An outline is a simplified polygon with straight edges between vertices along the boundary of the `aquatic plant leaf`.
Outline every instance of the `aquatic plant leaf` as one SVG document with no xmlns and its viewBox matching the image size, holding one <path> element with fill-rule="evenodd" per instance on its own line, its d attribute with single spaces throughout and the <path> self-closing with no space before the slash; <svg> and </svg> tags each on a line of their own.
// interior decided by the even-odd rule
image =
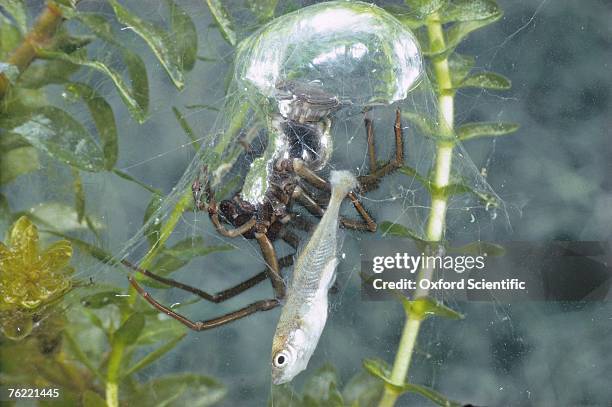
<svg viewBox="0 0 612 407">
<path fill-rule="evenodd" d="M 105 167 L 108 171 L 113 168 L 117 160 L 118 154 L 118 138 L 116 125 L 113 111 L 110 105 L 101 95 L 88 85 L 81 83 L 70 83 L 65 86 L 66 92 L 83 100 L 87 106 L 91 115 L 102 145 L 105 163 Z"/>
<path fill-rule="evenodd" d="M 0 332 L 7 338 L 13 341 L 19 341 L 30 335 L 34 327 L 31 313 L 10 310 L 12 311 L 0 314 Z"/>
<path fill-rule="evenodd" d="M 128 317 L 128 319 L 113 333 L 113 341 L 117 344 L 130 345 L 134 343 L 138 338 L 143 330 L 145 323 L 145 316 L 141 313 L 134 313 Z"/>
<path fill-rule="evenodd" d="M 122 297 L 120 292 L 116 290 L 106 291 L 100 292 L 86 296 L 81 299 L 81 305 L 88 308 L 95 309 L 100 309 L 110 305 L 124 306 L 126 302 L 124 297 Z"/>
<path fill-rule="evenodd" d="M 421 241 L 423 240 L 418 233 L 400 224 L 394 223 L 387 221 L 383 221 L 379 226 L 380 230 L 383 235 L 388 235 L 397 237 L 408 238 L 415 240 Z"/>
<path fill-rule="evenodd" d="M 158 220 L 160 219 L 156 219 L 152 222 L 148 222 L 151 218 L 160 208 L 163 201 L 163 197 L 159 194 L 153 193 L 145 211 L 145 213 L 143 221 L 143 225 L 145 225 L 145 229 L 144 233 L 149 243 L 150 248 L 151 246 L 152 248 L 159 238 L 161 227 L 161 221 Z"/>
<path fill-rule="evenodd" d="M 77 210 L 73 206 L 58 202 L 49 201 L 40 204 L 30 209 L 31 210 L 27 213 L 39 222 L 57 231 L 63 232 L 75 230 L 84 230 L 90 228 L 86 218 L 79 222 Z M 105 227 L 100 221 L 89 219 L 92 227 L 96 229 L 101 229 Z"/>
<path fill-rule="evenodd" d="M 418 14 L 422 17 L 427 16 L 437 11 L 444 5 L 447 3 L 447 0 L 405 0 L 406 4 L 407 4 Z"/>
<path fill-rule="evenodd" d="M 337 387 L 338 379 L 336 371 L 332 365 L 326 364 L 310 375 L 303 389 L 304 402 L 307 406 L 309 404 L 336 406 L 344 406 L 341 394 L 338 392 Z"/>
<path fill-rule="evenodd" d="M 448 56 L 448 62 L 451 75 L 451 82 L 455 87 L 455 84 L 460 84 L 469 73 L 475 64 L 475 58 L 468 55 L 463 55 L 455 52 Z"/>
<path fill-rule="evenodd" d="M 101 39 L 111 44 L 119 50 L 121 54 L 126 67 L 131 86 L 131 90 L 126 87 L 124 83 L 119 82 L 120 88 L 111 75 L 111 78 L 119 93 L 131 114 L 139 123 L 145 122 L 149 103 L 148 81 L 146 68 L 144 63 L 140 56 L 121 44 L 116 38 L 108 19 L 104 15 L 93 13 L 66 13 L 69 17 L 74 18 L 85 26 Z M 127 90 L 127 95 L 121 94 Z"/>
<path fill-rule="evenodd" d="M 375 405 L 379 401 L 383 391 L 384 386 L 382 381 L 378 380 L 368 373 L 361 371 L 351 378 L 342 391 L 343 398 L 346 405 L 367 406 Z"/>
<path fill-rule="evenodd" d="M 375 377 L 379 378 L 386 382 L 389 382 L 389 378 L 391 370 L 388 364 L 384 361 L 380 359 L 364 359 L 362 364 L 365 370 L 369 373 Z"/>
<path fill-rule="evenodd" d="M 47 48 L 53 51 L 57 51 L 69 54 L 73 54 L 80 50 L 82 50 L 93 41 L 97 38 L 91 35 L 71 35 L 64 27 L 60 27 L 54 36 L 51 44 Z"/>
<path fill-rule="evenodd" d="M 482 72 L 471 75 L 467 77 L 462 81 L 458 87 L 463 88 L 473 87 L 480 88 L 498 90 L 506 90 L 511 88 L 511 81 L 504 76 L 496 73 L 490 72 Z"/>
<path fill-rule="evenodd" d="M 197 55 L 198 43 L 197 31 L 194 23 L 191 17 L 180 7 L 173 0 L 166 0 L 170 11 L 170 31 L 166 34 L 169 42 L 173 42 L 180 62 L 180 68 L 184 71 L 191 71 L 195 64 Z"/>
<path fill-rule="evenodd" d="M 175 337 L 169 341 L 160 346 L 149 353 L 129 368 L 122 376 L 127 377 L 148 366 L 165 355 L 168 352 L 174 348 L 188 333 L 184 332 Z"/>
<path fill-rule="evenodd" d="M 145 121 L 148 104 L 148 84 L 146 76 L 146 70 L 141 59 L 133 54 L 124 52 L 123 56 L 128 69 L 128 73 L 132 87 L 129 87 L 118 72 L 101 62 L 93 60 L 88 60 L 86 57 L 74 54 L 67 54 L 54 51 L 38 50 L 39 57 L 63 61 L 96 70 L 109 77 L 132 115 L 136 119 L 141 123 Z"/>
<path fill-rule="evenodd" d="M 29 262 L 34 262 L 37 256 L 38 248 L 38 243 L 39 237 L 37 227 L 32 223 L 28 217 L 22 216 L 14 223 L 8 233 L 8 237 L 7 242 L 10 247 L 14 248 L 15 251 L 19 253 L 20 257 Z"/>
<path fill-rule="evenodd" d="M 177 324 L 175 319 L 167 318 L 160 319 L 160 314 L 156 312 L 147 318 L 146 325 L 147 329 L 143 331 L 143 332 L 134 345 L 141 346 L 148 346 L 157 343 L 161 341 L 165 342 L 169 341 L 185 332 L 187 328 L 181 324 Z"/>
<path fill-rule="evenodd" d="M 454 0 L 440 11 L 440 22 L 444 24 L 446 23 L 458 21 L 467 21 L 488 19 L 497 16 L 501 11 L 495 0 Z"/>
<path fill-rule="evenodd" d="M 488 192 L 484 192 L 474 188 L 470 186 L 465 183 L 458 182 L 449 185 L 445 187 L 436 189 L 432 189 L 432 195 L 436 197 L 443 197 L 447 198 L 455 195 L 459 195 L 469 193 L 473 194 L 490 208 L 495 208 L 499 206 L 499 203 L 496 196 Z"/>
<path fill-rule="evenodd" d="M 454 23 L 446 32 L 446 45 L 443 49 L 439 49 L 432 44 L 428 47 L 424 46 L 424 55 L 437 59 L 441 59 L 446 57 L 452 53 L 457 46 L 472 32 L 493 23 L 501 18 L 503 14 L 500 9 L 500 12 L 488 18 L 480 20 L 462 21 Z M 421 42 L 421 44 L 428 44 L 425 42 Z"/>
<path fill-rule="evenodd" d="M 248 3 L 251 10 L 257 17 L 258 23 L 264 23 L 270 20 L 274 17 L 275 10 L 279 0 L 248 0 Z"/>
<path fill-rule="evenodd" d="M 53 243 L 41 254 L 41 265 L 46 268 L 53 269 L 61 269 L 68 266 L 73 253 L 72 244 L 66 240 L 61 240 Z"/>
<path fill-rule="evenodd" d="M 151 269 L 151 271 L 160 276 L 166 276 L 188 264 L 193 259 L 197 257 L 201 257 L 215 252 L 232 250 L 234 248 L 230 245 L 204 245 L 204 238 L 198 237 L 196 238 L 188 238 L 181 241 L 170 247 L 162 249 Z M 150 279 L 143 279 L 141 284 L 154 288 L 167 289 L 170 287 Z"/>
<path fill-rule="evenodd" d="M 431 189 L 431 181 L 428 179 L 420 175 L 414 168 L 408 166 L 404 166 L 399 169 L 399 171 L 403 174 L 409 176 L 407 177 L 413 178 L 419 181 L 425 188 L 430 189 Z"/>
<path fill-rule="evenodd" d="M 80 362 L 95 376 L 100 380 L 104 381 L 100 369 L 96 366 L 97 362 L 95 363 L 87 356 L 85 351 L 82 348 L 82 343 L 78 343 L 74 336 L 73 332 L 78 332 L 85 326 L 88 331 L 92 328 L 86 324 L 87 317 L 84 319 L 72 324 L 69 328 L 63 330 L 63 344 L 68 345 L 63 349 L 69 349 L 71 356 Z M 87 332 L 89 339 L 86 346 L 96 342 L 93 338 L 99 337 L 100 341 L 105 340 L 107 338 L 102 339 L 101 332 L 96 332 L 92 330 L 94 332 Z M 97 323 L 91 322 L 96 327 L 98 327 Z M 101 327 L 102 332 L 105 333 L 104 327 Z M 99 325 L 102 325 L 101 320 Z M 88 311 L 90 314 L 94 314 Z"/>
<path fill-rule="evenodd" d="M 487 18 L 480 20 L 458 22 L 451 26 L 446 33 L 447 41 L 447 49 L 443 52 L 448 52 L 449 49 L 453 49 L 472 32 L 493 23 L 501 18 L 503 13 L 499 10 L 498 12 Z"/>
<path fill-rule="evenodd" d="M 27 16 L 24 3 L 22 0 L 0 0 L 0 6 L 9 16 L 13 18 L 22 35 L 27 32 Z"/>
<path fill-rule="evenodd" d="M 20 33 L 18 28 L 7 18 L 0 12 L 0 60 L 5 61 L 8 56 L 16 47 L 19 43 L 22 37 Z"/>
<path fill-rule="evenodd" d="M 120 170 L 116 168 L 115 167 L 112 171 L 118 176 L 125 180 L 132 182 L 154 194 L 160 194 L 162 193 L 158 190 L 150 186 L 135 178 L 129 174 Z"/>
<path fill-rule="evenodd" d="M 416 125 L 423 134 L 428 137 L 437 138 L 442 138 L 439 134 L 438 128 L 437 124 L 427 117 L 421 114 L 416 113 L 412 112 L 402 112 L 402 118 L 404 118 L 410 122 Z"/>
<path fill-rule="evenodd" d="M 375 377 L 382 379 L 386 386 L 393 389 L 394 392 L 399 395 L 406 392 L 410 392 L 415 393 L 427 398 L 440 406 L 449 407 L 460 407 L 463 405 L 447 398 L 434 390 L 427 387 L 408 383 L 400 385 L 395 384 L 390 381 L 390 368 L 388 364 L 382 360 L 378 359 L 364 359 L 363 364 L 366 371 Z"/>
<path fill-rule="evenodd" d="M 182 67 L 182 56 L 177 53 L 185 50 L 179 50 L 174 42 L 166 31 L 153 24 L 143 20 L 132 13 L 122 6 L 115 0 L 109 0 L 112 7 L 119 22 L 124 24 L 141 37 L 146 42 L 166 71 L 176 88 L 181 90 L 184 86 L 184 79 Z"/>
<path fill-rule="evenodd" d="M 222 384 L 210 377 L 187 373 L 182 374 L 173 374 L 154 379 L 140 386 L 130 399 L 128 405 L 135 405 L 181 407 L 187 406 L 192 407 L 205 407 L 217 404 L 224 397 L 227 392 L 226 388 Z"/>
<path fill-rule="evenodd" d="M 112 254 L 94 245 L 79 239 L 70 236 L 60 232 L 55 231 L 45 230 L 45 232 L 56 236 L 61 237 L 71 242 L 75 247 L 84 252 L 88 254 L 94 258 L 104 263 L 118 264 L 118 261 L 113 258 Z"/>
<path fill-rule="evenodd" d="M 19 87 L 31 89 L 36 89 L 51 84 L 62 84 L 67 82 L 72 74 L 76 72 L 80 66 L 64 61 L 49 60 L 44 63 L 32 65 L 19 76 L 18 83 Z"/>
<path fill-rule="evenodd" d="M 19 135 L 29 142 L 32 146 L 58 160 L 85 171 L 94 172 L 104 169 L 104 157 L 101 149 L 88 131 L 68 113 L 56 107 L 47 106 L 12 115 L 5 120 L 0 122 L 0 126 L 8 132 Z"/>
<path fill-rule="evenodd" d="M 21 175 L 38 170 L 40 166 L 38 156 L 37 150 L 31 146 L 20 137 L 14 134 L 3 134 L 0 138 L 0 185 L 6 184 L 14 180 Z"/>
<path fill-rule="evenodd" d="M 463 315 L 430 297 L 418 298 L 415 300 L 409 300 L 403 296 L 402 299 L 403 305 L 407 314 L 411 318 L 422 320 L 432 316 L 437 316 L 449 319 L 464 319 Z"/>
<path fill-rule="evenodd" d="M 383 9 L 391 14 L 399 21 L 404 25 L 414 30 L 421 27 L 426 24 L 425 19 L 419 17 L 419 15 L 412 10 L 404 5 L 388 5 L 382 6 Z"/>
<path fill-rule="evenodd" d="M 195 134 L 193 130 L 187 121 L 184 115 L 175 107 L 173 107 L 172 110 L 174 114 L 176 119 L 184 132 L 189 138 L 191 140 L 195 150 L 199 150 L 200 145 Z"/>
<path fill-rule="evenodd" d="M 228 11 L 220 0 L 205 0 L 216 24 L 217 25 L 222 36 L 230 45 L 235 46 L 237 43 L 237 38 L 234 26 L 234 23 Z"/>
<path fill-rule="evenodd" d="M 458 127 L 456 133 L 458 138 L 463 141 L 481 137 L 498 136 L 506 135 L 514 132 L 519 129 L 519 125 L 514 123 L 494 122 L 478 122 L 474 123 L 467 123 Z"/>
<path fill-rule="evenodd" d="M 91 324 L 92 325 L 97 328 L 106 335 L 106 338 L 110 337 L 109 327 L 105 326 L 104 322 L 94 312 L 87 309 L 83 309 L 83 313 L 84 315 Z"/>
</svg>

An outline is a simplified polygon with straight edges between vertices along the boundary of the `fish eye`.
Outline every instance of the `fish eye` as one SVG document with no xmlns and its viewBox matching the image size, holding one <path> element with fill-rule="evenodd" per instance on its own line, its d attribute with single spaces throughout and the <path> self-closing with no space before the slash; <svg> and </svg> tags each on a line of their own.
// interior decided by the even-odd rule
<svg viewBox="0 0 612 407">
<path fill-rule="evenodd" d="M 276 368 L 281 368 L 285 366 L 289 359 L 287 354 L 284 352 L 280 352 L 273 358 L 273 363 Z"/>
</svg>

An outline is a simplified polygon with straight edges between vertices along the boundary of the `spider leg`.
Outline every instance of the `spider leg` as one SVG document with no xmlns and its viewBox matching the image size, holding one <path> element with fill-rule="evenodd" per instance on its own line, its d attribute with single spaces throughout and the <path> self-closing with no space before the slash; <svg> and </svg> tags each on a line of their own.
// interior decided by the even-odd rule
<svg viewBox="0 0 612 407">
<path fill-rule="evenodd" d="M 218 233 L 225 237 L 234 238 L 242 235 L 254 227 L 257 219 L 253 218 L 239 227 L 231 229 L 227 229 L 221 222 L 219 218 L 217 203 L 212 190 L 211 190 L 207 175 L 207 169 L 205 166 L 201 168 L 199 177 L 192 183 L 192 191 L 197 210 L 207 210 L 212 223 Z M 203 192 L 206 196 L 206 205 L 202 200 Z"/>
<path fill-rule="evenodd" d="M 276 251 L 272 243 L 265 233 L 261 233 L 255 233 L 255 237 L 259 244 L 261 251 L 262 252 L 267 265 L 267 275 L 271 282 L 277 299 L 281 299 L 285 297 L 285 283 L 281 275 L 279 262 L 277 258 Z"/>
<path fill-rule="evenodd" d="M 307 210 L 312 214 L 318 217 L 323 217 L 324 211 L 320 205 L 301 187 L 299 185 L 294 188 L 293 194 L 293 198 Z"/>
<path fill-rule="evenodd" d="M 268 299 L 255 302 L 240 309 L 212 319 L 199 321 L 194 322 L 181 314 L 174 311 L 157 301 L 134 280 L 130 275 L 129 279 L 130 283 L 145 300 L 155 308 L 182 323 L 182 324 L 195 331 L 201 331 L 215 328 L 245 317 L 260 311 L 266 311 L 277 307 L 280 303 L 278 299 Z"/>
<path fill-rule="evenodd" d="M 299 247 L 299 240 L 298 236 L 293 233 L 285 228 L 284 229 L 281 235 L 281 239 L 285 242 L 295 250 Z M 279 259 L 279 264 L 281 263 L 282 259 Z M 283 267 L 282 264 L 281 267 Z"/>
<path fill-rule="evenodd" d="M 403 132 L 401 122 L 401 112 L 397 108 L 394 126 L 395 144 L 395 157 L 380 167 L 376 166 L 375 155 L 373 160 L 373 154 L 375 154 L 374 133 L 372 121 L 367 117 L 364 119 L 368 142 L 368 148 L 370 160 L 370 173 L 364 176 L 358 177 L 359 182 L 362 187 L 364 192 L 368 192 L 377 188 L 381 178 L 395 171 L 404 165 L 403 142 Z"/>
<path fill-rule="evenodd" d="M 367 212 L 357 197 L 353 192 L 349 192 L 348 196 L 357 211 L 363 220 L 362 222 L 340 216 L 340 222 L 343 227 L 350 229 L 375 232 L 377 227 L 376 223 Z M 301 187 L 297 186 L 293 193 L 294 198 L 306 209 L 312 214 L 318 217 L 323 216 L 324 212 L 323 208 Z"/>
<path fill-rule="evenodd" d="M 366 128 L 367 142 L 368 146 L 369 166 L 370 173 L 375 172 L 377 168 L 376 155 L 375 140 L 372 120 L 368 117 L 366 112 L 364 119 L 364 123 Z"/>
<path fill-rule="evenodd" d="M 218 233 L 226 237 L 233 238 L 240 236 L 252 229 L 256 224 L 257 222 L 255 218 L 250 219 L 249 221 L 240 226 L 236 228 L 230 229 L 225 228 L 225 226 L 221 224 L 216 208 L 213 213 L 209 207 L 209 216 L 213 225 Z"/>
<path fill-rule="evenodd" d="M 232 287 L 214 294 L 211 294 L 197 288 L 166 277 L 159 276 L 146 269 L 141 268 L 126 260 L 121 260 L 122 264 L 133 270 L 150 278 L 160 283 L 177 288 L 196 295 L 205 300 L 214 303 L 220 303 L 236 296 L 267 279 L 268 274 L 267 270 L 262 271 L 250 278 Z M 284 268 L 293 264 L 293 255 L 282 257 L 278 262 L 280 268 Z"/>
</svg>

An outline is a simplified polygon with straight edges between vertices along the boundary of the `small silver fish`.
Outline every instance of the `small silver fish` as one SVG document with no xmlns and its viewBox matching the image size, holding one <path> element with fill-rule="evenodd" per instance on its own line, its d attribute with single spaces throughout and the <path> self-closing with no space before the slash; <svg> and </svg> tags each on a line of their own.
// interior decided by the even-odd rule
<svg viewBox="0 0 612 407">
<path fill-rule="evenodd" d="M 339 210 L 344 197 L 358 185 L 354 175 L 348 171 L 332 171 L 330 175 L 332 190 L 328 207 L 307 244 L 295 263 L 291 285 L 288 290 L 286 302 L 282 310 L 273 341 L 272 350 L 272 382 L 277 385 L 291 381 L 299 373 L 305 369 L 316 347 L 326 322 L 328 310 L 328 292 L 335 280 L 337 261 L 337 238 Z"/>
</svg>

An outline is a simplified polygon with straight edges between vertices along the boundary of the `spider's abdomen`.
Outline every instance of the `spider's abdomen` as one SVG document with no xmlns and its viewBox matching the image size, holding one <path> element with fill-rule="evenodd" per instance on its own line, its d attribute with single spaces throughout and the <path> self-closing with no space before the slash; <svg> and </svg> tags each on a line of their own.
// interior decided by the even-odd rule
<svg viewBox="0 0 612 407">
<path fill-rule="evenodd" d="M 282 124 L 283 132 L 287 138 L 290 158 L 299 158 L 309 163 L 320 159 L 324 147 L 318 131 L 315 126 L 307 124 L 302 124 L 292 121 L 288 121 Z"/>
<path fill-rule="evenodd" d="M 283 119 L 280 116 L 273 120 L 273 125 L 282 136 L 284 140 L 282 144 L 284 151 L 277 157 L 287 159 L 298 158 L 304 161 L 310 169 L 317 171 L 326 166 L 332 154 L 333 146 L 330 132 L 331 124 L 330 119 L 323 119 L 317 122 L 309 123 L 301 123 L 296 121 Z"/>
</svg>

